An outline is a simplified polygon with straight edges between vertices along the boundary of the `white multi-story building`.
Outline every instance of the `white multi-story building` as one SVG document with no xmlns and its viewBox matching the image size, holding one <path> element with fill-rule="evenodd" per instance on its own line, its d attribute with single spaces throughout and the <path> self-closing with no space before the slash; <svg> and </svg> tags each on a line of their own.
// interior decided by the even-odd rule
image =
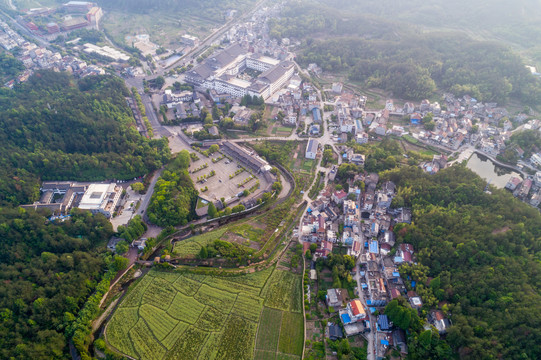
<svg viewBox="0 0 541 360">
<path fill-rule="evenodd" d="M 101 213 L 108 217 L 111 217 L 120 199 L 122 193 L 122 189 L 112 182 L 111 184 L 93 184 L 89 185 L 82 198 L 78 206 L 78 208 L 85 210 L 89 210 L 93 213 Z"/>
</svg>

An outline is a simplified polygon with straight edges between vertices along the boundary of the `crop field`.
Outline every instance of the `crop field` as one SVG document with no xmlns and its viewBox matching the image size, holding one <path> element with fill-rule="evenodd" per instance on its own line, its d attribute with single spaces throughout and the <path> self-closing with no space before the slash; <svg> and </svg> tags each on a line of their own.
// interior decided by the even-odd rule
<svg viewBox="0 0 541 360">
<path fill-rule="evenodd" d="M 259 350 L 276 351 L 278 344 L 280 334 L 280 330 L 282 319 L 282 311 L 274 309 L 265 308 L 261 316 L 260 328 L 259 331 L 256 344 L 256 348 Z"/>
<path fill-rule="evenodd" d="M 265 306 L 286 311 L 300 312 L 302 311 L 301 296 L 301 278 L 287 271 L 279 270 L 275 270 L 269 280 L 262 294 L 265 299 Z"/>
<path fill-rule="evenodd" d="M 262 271 L 239 276 L 216 276 L 176 271 L 151 270 L 131 288 L 107 325 L 105 334 L 108 344 L 120 352 L 136 359 L 154 360 L 177 359 L 205 359 L 215 360 L 238 359 L 297 359 L 299 343 L 302 351 L 304 329 L 302 314 L 293 310 L 301 303 L 300 292 L 294 288 L 300 287 L 300 277 L 271 267 Z M 264 306 L 267 302 L 273 305 L 279 301 L 285 301 L 283 309 Z M 300 297 L 296 301 L 292 297 Z"/>
</svg>

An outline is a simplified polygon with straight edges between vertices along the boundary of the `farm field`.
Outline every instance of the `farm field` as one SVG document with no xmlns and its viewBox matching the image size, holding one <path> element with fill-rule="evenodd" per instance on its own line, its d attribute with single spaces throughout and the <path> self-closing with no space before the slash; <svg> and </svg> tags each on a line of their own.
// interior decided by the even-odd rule
<svg viewBox="0 0 541 360">
<path fill-rule="evenodd" d="M 300 276 L 270 267 L 264 270 L 250 274 L 234 276 L 216 276 L 177 271 L 153 269 L 131 287 L 106 327 L 105 334 L 108 344 L 118 351 L 136 359 L 202 359 L 219 360 L 234 359 L 298 359 L 302 353 L 304 326 L 300 308 L 301 300 Z M 285 306 L 276 306 L 277 301 L 283 301 Z"/>
</svg>

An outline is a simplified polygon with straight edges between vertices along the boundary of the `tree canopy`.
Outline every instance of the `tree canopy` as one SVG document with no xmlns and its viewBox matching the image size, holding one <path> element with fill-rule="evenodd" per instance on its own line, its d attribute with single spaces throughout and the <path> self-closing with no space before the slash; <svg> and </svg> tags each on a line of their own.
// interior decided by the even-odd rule
<svg viewBox="0 0 541 360">
<path fill-rule="evenodd" d="M 538 345 L 541 334 L 539 323 L 541 319 L 541 265 L 539 256 L 541 248 L 541 217 L 540 212 L 517 200 L 505 190 L 491 189 L 492 195 L 484 192 L 485 182 L 463 166 L 454 166 L 431 176 L 414 167 L 404 167 L 383 173 L 381 179 L 394 181 L 406 206 L 412 206 L 413 220 L 411 225 L 396 226 L 397 244 L 404 242 L 411 243 L 415 247 L 418 264 L 401 266 L 400 270 L 408 289 L 412 290 L 411 279 L 416 281 L 415 291 L 423 298 L 423 315 L 431 308 L 443 306 L 453 322 L 445 341 L 464 359 L 485 359 L 494 358 L 517 359 L 537 359 L 541 357 L 541 350 Z M 431 334 L 417 333 L 410 341 L 432 343 L 426 339 Z M 438 358 L 431 349 L 428 357 L 422 354 L 414 358 Z M 438 344 L 434 344 L 433 350 L 437 352 Z M 405 320 L 397 325 L 407 325 Z"/>
<path fill-rule="evenodd" d="M 38 200 L 40 180 L 78 180 L 85 181 L 115 179 L 128 179 L 140 176 L 159 168 L 169 160 L 170 153 L 166 139 L 150 140 L 143 137 L 137 132 L 134 119 L 125 99 L 130 94 L 121 80 L 108 76 L 92 76 L 76 81 L 68 74 L 49 71 L 39 71 L 23 84 L 16 86 L 14 90 L 0 89 L 0 196 L 0 204 L 19 204 Z"/>
</svg>

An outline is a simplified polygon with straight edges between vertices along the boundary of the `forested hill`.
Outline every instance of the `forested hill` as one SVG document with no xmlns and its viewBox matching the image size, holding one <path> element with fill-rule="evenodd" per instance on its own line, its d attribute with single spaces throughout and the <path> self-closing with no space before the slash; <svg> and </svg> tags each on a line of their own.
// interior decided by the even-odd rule
<svg viewBox="0 0 541 360">
<path fill-rule="evenodd" d="M 485 182 L 464 167 L 454 166 L 431 176 L 414 167 L 392 170 L 383 174 L 382 178 L 393 180 L 398 186 L 398 193 L 406 205 L 413 208 L 413 225 L 397 225 L 394 230 L 397 235 L 397 243 L 412 243 L 416 249 L 418 265 L 403 265 L 399 270 L 410 291 L 412 285 L 408 278 L 417 282 L 415 290 L 423 299 L 423 311 L 436 307 L 442 308 L 450 317 L 453 324 L 445 340 L 462 359 L 541 359 L 541 351 L 541 216 L 539 211 L 513 198 L 511 194 L 503 190 L 494 190 L 491 195 L 484 192 Z M 419 330 L 411 330 L 409 341 L 409 359 L 448 359 L 443 352 L 437 353 L 446 348 Z"/>
<path fill-rule="evenodd" d="M 367 87 L 380 88 L 392 92 L 394 96 L 406 99 L 419 100 L 433 96 L 436 90 L 450 91 L 458 95 L 469 94 L 482 101 L 504 103 L 513 98 L 534 106 L 541 102 L 541 82 L 529 73 L 525 66 L 523 59 L 505 45 L 492 41 L 479 41 L 465 35 L 463 31 L 453 31 L 427 32 L 423 30 L 423 22 L 403 20 L 392 5 L 388 11 L 394 15 L 380 15 L 362 10 L 364 2 L 342 1 L 342 6 L 322 0 L 317 2 L 302 1 L 286 6 L 280 19 L 270 21 L 271 35 L 276 38 L 287 37 L 303 40 L 296 59 L 304 66 L 315 62 L 326 71 L 347 74 L 351 81 L 356 81 Z M 432 20 L 435 16 L 426 15 Z"/>
<path fill-rule="evenodd" d="M 311 0 L 312 4 L 343 10 L 350 14 L 365 14 L 394 21 L 411 24 L 425 28 L 448 29 L 459 29 L 480 37 L 491 36 L 526 47 L 538 46 L 538 40 L 541 35 L 541 2 L 533 0 L 517 0 L 513 1 L 501 0 L 365 0 Z"/>
<path fill-rule="evenodd" d="M 139 135 L 131 112 L 124 98 L 130 94 L 121 80 L 110 76 L 87 77 L 77 82 L 69 74 L 44 71 L 37 73 L 25 83 L 12 90 L 0 89 L 0 204 L 17 204 L 34 201 L 39 195 L 39 180 L 90 180 L 127 179 L 143 175 L 162 166 L 170 157 L 167 139 L 149 140 Z"/>
<path fill-rule="evenodd" d="M 115 9 L 130 12 L 141 13 L 145 14 L 152 10 L 156 10 L 177 11 L 181 10 L 188 14 L 196 14 L 204 18 L 208 18 L 213 17 L 217 19 L 225 19 L 225 11 L 234 9 L 239 10 L 244 10 L 256 3 L 256 0 L 164 0 L 160 1 L 150 0 L 97 0 L 98 4 L 106 9 Z"/>
</svg>

